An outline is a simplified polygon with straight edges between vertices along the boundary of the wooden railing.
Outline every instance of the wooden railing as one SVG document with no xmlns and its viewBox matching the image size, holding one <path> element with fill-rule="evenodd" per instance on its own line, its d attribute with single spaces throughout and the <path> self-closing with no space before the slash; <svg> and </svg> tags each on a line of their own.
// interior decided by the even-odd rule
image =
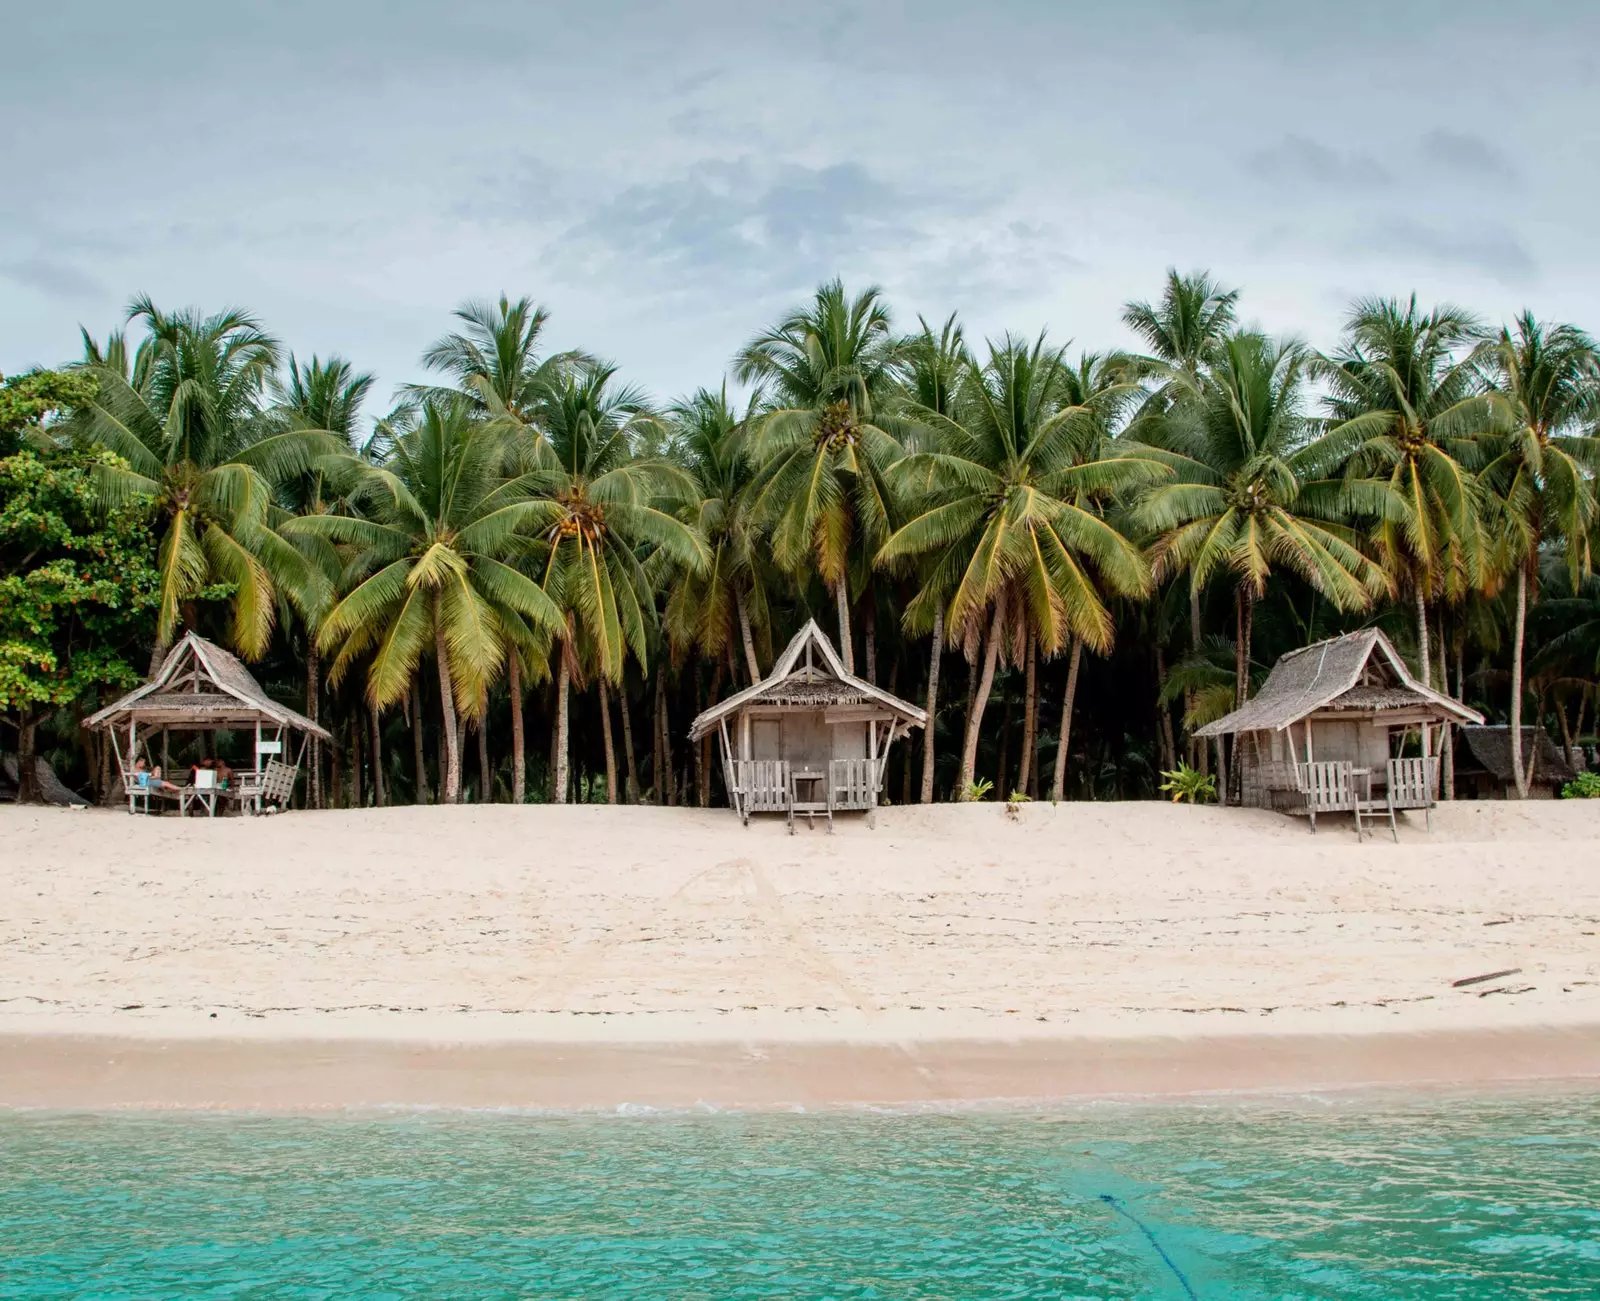
<svg viewBox="0 0 1600 1301">
<path fill-rule="evenodd" d="M 829 767 L 829 790 L 832 807 L 837 810 L 866 810 L 876 807 L 878 791 L 877 778 L 877 765 L 872 759 L 831 760 Z"/>
</svg>

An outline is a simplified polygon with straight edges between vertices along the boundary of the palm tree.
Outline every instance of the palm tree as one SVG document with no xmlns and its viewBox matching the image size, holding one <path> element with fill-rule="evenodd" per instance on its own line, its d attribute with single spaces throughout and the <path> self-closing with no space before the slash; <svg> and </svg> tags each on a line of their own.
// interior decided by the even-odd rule
<svg viewBox="0 0 1600 1301">
<path fill-rule="evenodd" d="M 1497 537 L 1516 573 L 1510 716 L 1511 737 L 1520 738 L 1529 573 L 1536 574 L 1540 551 L 1547 542 L 1560 544 L 1574 590 L 1591 571 L 1590 533 L 1597 514 L 1592 476 L 1600 465 L 1600 438 L 1593 433 L 1593 420 L 1600 411 L 1600 360 L 1593 339 L 1571 325 L 1545 325 L 1526 311 L 1518 316 L 1513 330 L 1503 330 L 1483 359 L 1487 373 L 1493 432 L 1485 441 L 1489 457 L 1481 476 L 1493 493 L 1488 507 Z M 1520 744 L 1512 744 L 1513 771 L 1520 798 L 1527 798 L 1528 780 Z"/>
<path fill-rule="evenodd" d="M 909 409 L 924 409 L 945 420 L 953 416 L 957 395 L 972 358 L 956 315 L 952 312 L 936 334 L 925 319 L 918 318 L 922 330 L 902 343 L 902 373 Z M 933 607 L 926 706 L 927 720 L 923 733 L 923 761 L 919 798 L 922 803 L 932 803 L 934 795 L 936 725 L 940 671 L 945 639 L 944 608 L 942 601 Z M 919 441 L 919 431 L 913 417 L 908 439 L 913 446 Z M 908 626 L 907 631 L 916 632 L 922 629 Z"/>
<path fill-rule="evenodd" d="M 1404 306 L 1396 299 L 1366 299 L 1356 302 L 1347 321 L 1345 345 L 1333 357 L 1318 359 L 1317 371 L 1327 381 L 1333 445 L 1348 453 L 1347 477 L 1380 479 L 1388 484 L 1390 508 L 1380 516 L 1376 536 L 1380 563 L 1411 587 L 1416 607 L 1419 678 L 1432 681 L 1428 612 L 1429 598 L 1445 593 L 1460 598 L 1475 577 L 1479 562 L 1477 492 L 1461 456 L 1472 456 L 1470 436 L 1482 430 L 1486 414 L 1472 357 L 1458 354 L 1482 335 L 1472 316 L 1448 304 L 1420 314 L 1414 295 Z"/>
<path fill-rule="evenodd" d="M 346 359 L 335 356 L 325 361 L 314 355 L 308 363 L 300 363 L 291 352 L 285 378 L 272 378 L 273 412 L 288 429 L 323 431 L 335 435 L 352 454 L 358 443 L 357 425 L 361 408 L 375 381 L 370 373 L 357 373 Z M 276 486 L 277 504 L 291 516 L 348 510 L 348 492 L 356 481 L 356 464 L 349 454 L 316 459 L 305 473 L 289 477 Z M 314 721 L 320 721 L 321 665 L 317 636 L 326 607 L 299 610 L 306 627 L 306 714 Z M 330 599 L 340 579 L 343 558 L 326 538 L 290 538 L 327 579 L 317 593 Z M 322 807 L 320 742 L 311 739 L 308 796 L 313 807 Z"/>
<path fill-rule="evenodd" d="M 896 465 L 895 477 L 916 502 L 913 517 L 887 540 L 876 558 L 881 566 L 924 555 L 932 561 L 930 576 L 906 612 L 911 621 L 942 604 L 947 623 L 971 645 L 983 644 L 983 669 L 966 726 L 957 797 L 965 798 L 974 776 L 979 733 L 1003 639 L 1018 650 L 1031 632 L 1042 652 L 1055 653 L 1073 636 L 1102 651 L 1111 645 L 1114 628 L 1101 591 L 1131 595 L 1149 590 L 1149 569 L 1138 549 L 1104 520 L 1088 503 L 1097 494 L 1130 489 L 1160 472 L 1158 464 L 1129 457 L 1085 460 L 1077 452 L 1087 430 L 1098 430 L 1091 409 L 1061 403 L 1064 357 L 1041 336 L 1033 345 L 1008 337 L 991 347 L 988 362 L 967 361 L 955 418 L 916 406 L 908 414 L 933 435 L 931 449 L 913 452 Z"/>
<path fill-rule="evenodd" d="M 699 575 L 690 572 L 671 584 L 663 611 L 669 642 L 678 647 L 695 646 L 709 660 L 718 661 L 737 634 L 751 682 L 762 677 L 754 633 L 768 627 L 769 613 L 759 534 L 752 511 L 754 473 L 744 449 L 745 420 L 729 405 L 725 388 L 716 393 L 703 389 L 670 408 L 671 433 L 669 454 L 691 480 L 691 497 L 682 514 L 711 550 L 709 566 Z"/>
<path fill-rule="evenodd" d="M 560 628 L 562 613 L 539 586 L 507 562 L 519 531 L 549 526 L 557 514 L 527 477 L 505 480 L 499 470 L 504 451 L 497 430 L 474 416 L 464 398 L 427 402 L 416 428 L 397 436 L 388 465 L 363 467 L 359 498 L 372 518 L 330 514 L 301 516 L 281 526 L 286 534 L 324 538 L 354 550 L 350 566 L 362 579 L 323 619 L 319 640 L 323 651 L 337 651 L 328 676 L 335 684 L 353 663 L 370 653 L 366 683 L 367 700 L 379 710 L 405 695 L 423 653 L 432 646 L 439 678 L 445 763 L 443 800 L 457 802 L 462 781 L 456 709 L 475 710 L 500 668 L 513 629 L 525 637 Z"/>
<path fill-rule="evenodd" d="M 762 466 L 755 501 L 756 516 L 770 527 L 777 564 L 796 573 L 811 562 L 836 599 L 841 653 L 846 669 L 855 671 L 850 616 L 849 567 L 853 555 L 872 556 L 891 530 L 887 472 L 901 452 L 898 441 L 877 422 L 877 411 L 891 394 L 899 351 L 879 289 L 872 286 L 850 300 L 838 279 L 819 287 L 812 301 L 748 343 L 735 362 L 736 379 L 761 385 L 767 404 L 755 426 L 754 453 Z"/>
<path fill-rule="evenodd" d="M 655 617 L 655 592 L 643 563 L 652 552 L 698 576 L 710 562 L 710 551 L 694 529 L 671 513 L 689 492 L 684 474 L 661 459 L 635 457 L 635 443 L 656 420 L 640 390 L 611 387 L 615 367 L 598 363 L 565 367 L 543 397 L 536 419 L 540 434 L 533 451 L 535 467 L 522 477 L 539 493 L 543 513 L 524 553 L 524 563 L 561 615 L 558 623 L 557 714 L 553 800 L 567 801 L 569 692 L 574 672 L 586 660 L 608 684 L 621 685 L 626 656 L 630 651 L 643 669 L 647 664 L 647 629 Z"/>
<path fill-rule="evenodd" d="M 1207 369 L 1236 325 L 1239 290 L 1225 290 L 1205 271 L 1184 275 L 1169 267 L 1160 303 L 1130 302 L 1124 305 L 1123 322 L 1149 350 L 1145 355 L 1129 358 L 1131 374 L 1155 381 L 1156 386 L 1130 426 L 1129 435 L 1147 444 L 1162 445 L 1163 433 L 1173 425 L 1162 417 L 1184 404 L 1197 402 L 1207 385 Z M 1199 656 L 1203 643 L 1201 589 L 1191 584 L 1189 597 L 1190 655 Z M 1193 717 L 1195 701 L 1192 694 L 1185 699 L 1186 727 L 1191 731 L 1201 724 Z M 1199 757 L 1203 768 L 1206 754 L 1201 746 Z"/>
<path fill-rule="evenodd" d="M 1314 516 L 1301 501 L 1303 491 L 1329 455 L 1327 448 L 1308 442 L 1310 425 L 1303 411 L 1306 354 L 1296 342 L 1278 343 L 1253 332 L 1230 335 L 1211 365 L 1210 376 L 1198 401 L 1167 416 L 1176 426 L 1157 455 L 1176 471 L 1176 481 L 1150 488 L 1136 508 L 1140 522 L 1157 535 L 1152 554 L 1158 575 L 1187 568 L 1192 590 L 1201 588 L 1218 568 L 1232 573 L 1236 587 L 1235 706 L 1242 705 L 1247 695 L 1252 610 L 1276 564 L 1297 573 L 1341 610 L 1363 609 L 1385 587 L 1382 571 L 1360 551 L 1358 534 L 1339 521 Z M 1330 514 L 1338 504 L 1328 493 Z"/>
<path fill-rule="evenodd" d="M 104 469 L 101 483 L 109 502 L 147 497 L 166 524 L 159 546 L 161 585 L 151 672 L 163 661 L 188 604 L 210 583 L 232 584 L 232 643 L 249 659 L 265 654 L 275 620 L 277 591 L 289 592 L 303 608 L 323 601 L 321 574 L 270 529 L 269 512 L 274 486 L 311 468 L 316 459 L 344 451 L 337 439 L 321 430 L 279 427 L 263 417 L 261 403 L 265 385 L 277 362 L 278 345 L 249 314 L 232 309 L 207 317 L 192 311 L 166 314 L 142 297 L 130 307 L 129 319 L 142 322 L 147 330 L 127 371 L 125 350 L 116 336 L 104 353 L 86 337 L 86 370 L 98 380 L 98 396 L 78 415 L 85 435 L 128 461 L 128 470 Z"/>
<path fill-rule="evenodd" d="M 1130 358 L 1139 374 L 1155 379 L 1159 385 L 1145 405 L 1145 413 L 1154 416 L 1169 410 L 1173 405 L 1198 394 L 1204 386 L 1206 369 L 1217 356 L 1236 323 L 1239 290 L 1224 290 L 1206 271 L 1183 275 L 1169 267 L 1162 297 L 1157 305 L 1146 301 L 1125 303 L 1122 321 L 1149 348 L 1149 354 Z"/>
<path fill-rule="evenodd" d="M 437 340 L 422 354 L 425 367 L 451 376 L 481 415 L 500 420 L 517 429 L 528 426 L 548 389 L 568 367 L 589 360 L 582 352 L 566 352 L 543 358 L 537 350 L 550 314 L 526 296 L 513 303 L 503 293 L 494 304 L 470 300 L 453 313 L 464 327 Z M 447 392 L 434 386 L 414 385 L 406 388 L 417 400 Z"/>
</svg>

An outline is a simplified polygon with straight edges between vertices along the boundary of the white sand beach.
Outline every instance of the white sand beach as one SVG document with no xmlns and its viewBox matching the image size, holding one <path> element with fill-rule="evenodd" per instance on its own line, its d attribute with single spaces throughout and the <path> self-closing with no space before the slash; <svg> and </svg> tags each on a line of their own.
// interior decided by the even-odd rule
<svg viewBox="0 0 1600 1301">
<path fill-rule="evenodd" d="M 780 820 L 741 826 L 728 811 L 587 807 L 404 808 L 210 821 L 38 808 L 0 808 L 0 1104 L 298 1106 L 398 1103 L 573 1106 L 891 1102 L 1381 1084 L 1465 1084 L 1600 1074 L 1600 806 L 1578 802 L 1445 804 L 1427 834 L 1417 814 L 1392 844 L 1386 825 L 1363 844 L 1341 820 L 1311 835 L 1303 822 L 1260 811 L 1179 808 L 1155 803 L 1028 805 L 1012 820 L 1000 805 L 883 808 L 874 831 L 858 819 L 789 837 Z"/>
</svg>

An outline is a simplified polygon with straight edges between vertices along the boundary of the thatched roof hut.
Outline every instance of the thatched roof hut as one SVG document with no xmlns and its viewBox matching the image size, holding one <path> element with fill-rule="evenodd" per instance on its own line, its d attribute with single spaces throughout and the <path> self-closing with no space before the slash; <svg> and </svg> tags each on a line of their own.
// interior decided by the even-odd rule
<svg viewBox="0 0 1600 1301">
<path fill-rule="evenodd" d="M 1444 723 L 1477 724 L 1484 720 L 1476 711 L 1416 680 L 1383 631 L 1371 628 L 1311 644 L 1280 657 L 1260 692 L 1239 709 L 1195 731 L 1198 737 L 1236 736 L 1244 804 L 1296 810 L 1304 805 L 1297 763 L 1347 762 L 1372 773 L 1379 786 L 1395 741 L 1414 728 L 1421 735 L 1423 754 L 1438 753 L 1431 734 Z"/>
<path fill-rule="evenodd" d="M 696 741 L 715 732 L 720 737 L 726 782 L 733 807 L 745 821 L 753 811 L 814 814 L 875 807 L 881 792 L 887 754 L 893 742 L 927 721 L 924 710 L 846 671 L 835 648 L 814 620 L 809 620 L 781 654 L 766 677 L 704 711 L 693 722 L 689 736 Z"/>
<path fill-rule="evenodd" d="M 251 730 L 254 735 L 254 763 L 248 773 L 241 772 L 238 790 L 259 805 L 263 798 L 283 804 L 292 788 L 299 760 L 287 761 L 285 733 L 301 733 L 301 750 L 310 736 L 331 742 L 331 734 L 306 716 L 270 698 L 239 658 L 190 631 L 171 649 L 152 679 L 84 720 L 86 727 L 108 731 L 127 787 L 132 794 L 133 769 L 141 740 L 169 731 Z"/>
<path fill-rule="evenodd" d="M 1515 796 L 1515 784 L 1509 726 L 1505 725 L 1465 726 L 1460 730 L 1465 743 L 1456 756 L 1455 773 L 1458 789 L 1465 798 L 1500 799 Z M 1565 783 L 1574 779 L 1576 771 L 1543 728 L 1524 725 L 1521 730 L 1524 769 L 1529 775 L 1529 794 L 1536 798 L 1553 798 Z"/>
</svg>

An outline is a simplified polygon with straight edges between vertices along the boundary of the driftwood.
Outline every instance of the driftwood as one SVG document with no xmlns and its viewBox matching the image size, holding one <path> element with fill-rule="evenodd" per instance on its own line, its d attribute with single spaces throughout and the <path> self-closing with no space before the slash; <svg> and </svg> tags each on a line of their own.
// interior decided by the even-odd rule
<svg viewBox="0 0 1600 1301">
<path fill-rule="evenodd" d="M 1452 988 L 1465 988 L 1520 973 L 1522 969 L 1518 968 L 1513 968 L 1493 972 L 1468 978 L 1460 979 L 1452 982 Z"/>
</svg>

